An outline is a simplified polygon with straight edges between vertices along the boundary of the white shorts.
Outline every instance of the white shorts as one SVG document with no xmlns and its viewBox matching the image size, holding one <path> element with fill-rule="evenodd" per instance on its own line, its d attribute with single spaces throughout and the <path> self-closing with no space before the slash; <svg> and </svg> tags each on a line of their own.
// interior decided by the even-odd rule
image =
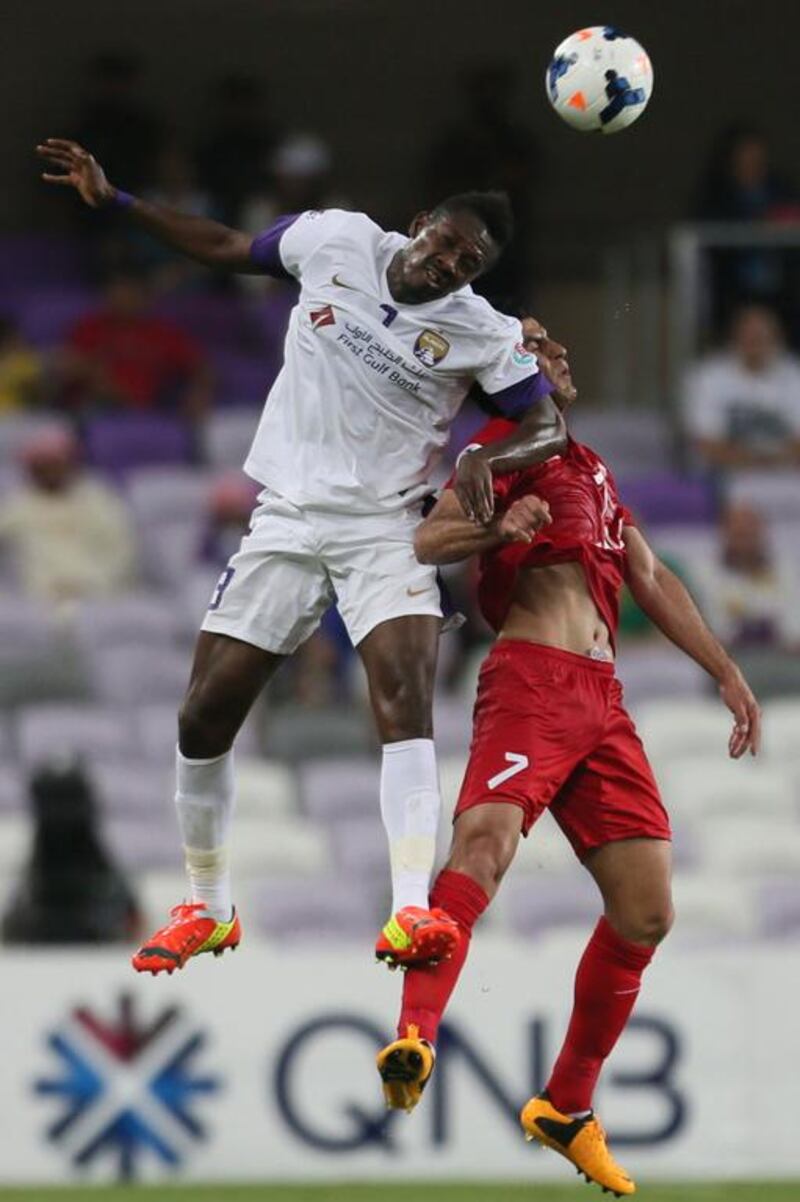
<svg viewBox="0 0 800 1202">
<path fill-rule="evenodd" d="M 267 488 L 259 496 L 250 529 L 219 580 L 201 629 L 228 635 L 277 654 L 290 654 L 313 633 L 330 604 L 336 603 L 354 647 L 363 640 L 377 624 L 396 617 L 419 614 L 443 617 L 436 567 L 421 565 L 414 554 L 413 537 L 421 516 L 421 504 L 384 514 L 352 515 L 299 508 Z"/>
</svg>

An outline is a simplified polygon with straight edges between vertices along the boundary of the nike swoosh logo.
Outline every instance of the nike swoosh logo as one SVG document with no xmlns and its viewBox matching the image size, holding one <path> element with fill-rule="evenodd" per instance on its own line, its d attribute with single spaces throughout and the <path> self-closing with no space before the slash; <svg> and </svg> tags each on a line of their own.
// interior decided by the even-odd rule
<svg viewBox="0 0 800 1202">
<path fill-rule="evenodd" d="M 407 594 L 410 598 L 430 591 L 430 586 L 418 589 L 407 588 Z"/>
<path fill-rule="evenodd" d="M 342 281 L 339 277 L 337 272 L 332 277 L 332 283 L 337 286 L 351 290 L 359 290 L 354 286 Z"/>
</svg>

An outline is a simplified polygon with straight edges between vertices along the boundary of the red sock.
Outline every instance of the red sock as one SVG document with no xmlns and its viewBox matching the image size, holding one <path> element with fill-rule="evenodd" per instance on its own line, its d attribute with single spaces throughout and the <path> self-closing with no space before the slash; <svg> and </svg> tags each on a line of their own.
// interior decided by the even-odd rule
<svg viewBox="0 0 800 1202">
<path fill-rule="evenodd" d="M 409 1024 L 417 1025 L 422 1038 L 435 1042 L 440 1021 L 467 957 L 473 926 L 490 902 L 483 889 L 470 877 L 465 874 L 444 869 L 438 876 L 431 891 L 430 905 L 444 909 L 457 923 L 461 932 L 461 939 L 451 958 L 436 965 L 409 968 L 404 975 L 402 1006 L 398 1029 L 398 1037 L 405 1038 Z"/>
<path fill-rule="evenodd" d="M 652 959 L 655 949 L 635 944 L 621 937 L 603 916 L 599 922 L 586 948 L 577 971 L 575 982 L 574 1006 L 565 1041 L 546 1089 L 552 1103 L 562 1113 L 578 1113 L 591 1108 L 594 1089 L 603 1064 L 615 1045 L 627 1022 L 637 997 L 643 972 Z"/>
</svg>

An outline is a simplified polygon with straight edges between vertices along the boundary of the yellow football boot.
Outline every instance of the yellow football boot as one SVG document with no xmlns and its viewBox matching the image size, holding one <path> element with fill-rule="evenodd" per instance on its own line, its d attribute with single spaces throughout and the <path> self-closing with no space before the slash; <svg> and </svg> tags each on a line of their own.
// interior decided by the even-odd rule
<svg viewBox="0 0 800 1202">
<path fill-rule="evenodd" d="M 398 1039 L 387 1046 L 376 1057 L 377 1068 L 380 1075 L 387 1108 L 402 1110 L 410 1113 L 420 1101 L 424 1088 L 432 1074 L 435 1063 L 435 1049 L 427 1040 L 420 1038 L 418 1028 L 410 1023 L 405 1038 Z"/>
<path fill-rule="evenodd" d="M 553 1149 L 569 1160 L 586 1179 L 601 1186 L 605 1192 L 612 1192 L 618 1197 L 635 1193 L 636 1185 L 627 1173 L 616 1163 L 608 1149 L 604 1130 L 593 1112 L 583 1118 L 574 1118 L 556 1110 L 545 1093 L 531 1099 L 522 1110 L 520 1120 L 528 1140 L 536 1140 L 542 1145 Z"/>
</svg>

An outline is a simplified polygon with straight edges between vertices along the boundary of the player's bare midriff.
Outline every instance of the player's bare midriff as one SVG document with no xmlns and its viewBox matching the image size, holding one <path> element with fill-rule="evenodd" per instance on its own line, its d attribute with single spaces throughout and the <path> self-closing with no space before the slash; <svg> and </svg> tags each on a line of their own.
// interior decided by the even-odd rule
<svg viewBox="0 0 800 1202">
<path fill-rule="evenodd" d="M 554 565 L 524 569 L 519 573 L 508 613 L 498 637 L 531 641 L 599 659 L 614 660 L 609 631 L 592 598 L 582 566 L 578 563 L 567 562 Z"/>
</svg>

